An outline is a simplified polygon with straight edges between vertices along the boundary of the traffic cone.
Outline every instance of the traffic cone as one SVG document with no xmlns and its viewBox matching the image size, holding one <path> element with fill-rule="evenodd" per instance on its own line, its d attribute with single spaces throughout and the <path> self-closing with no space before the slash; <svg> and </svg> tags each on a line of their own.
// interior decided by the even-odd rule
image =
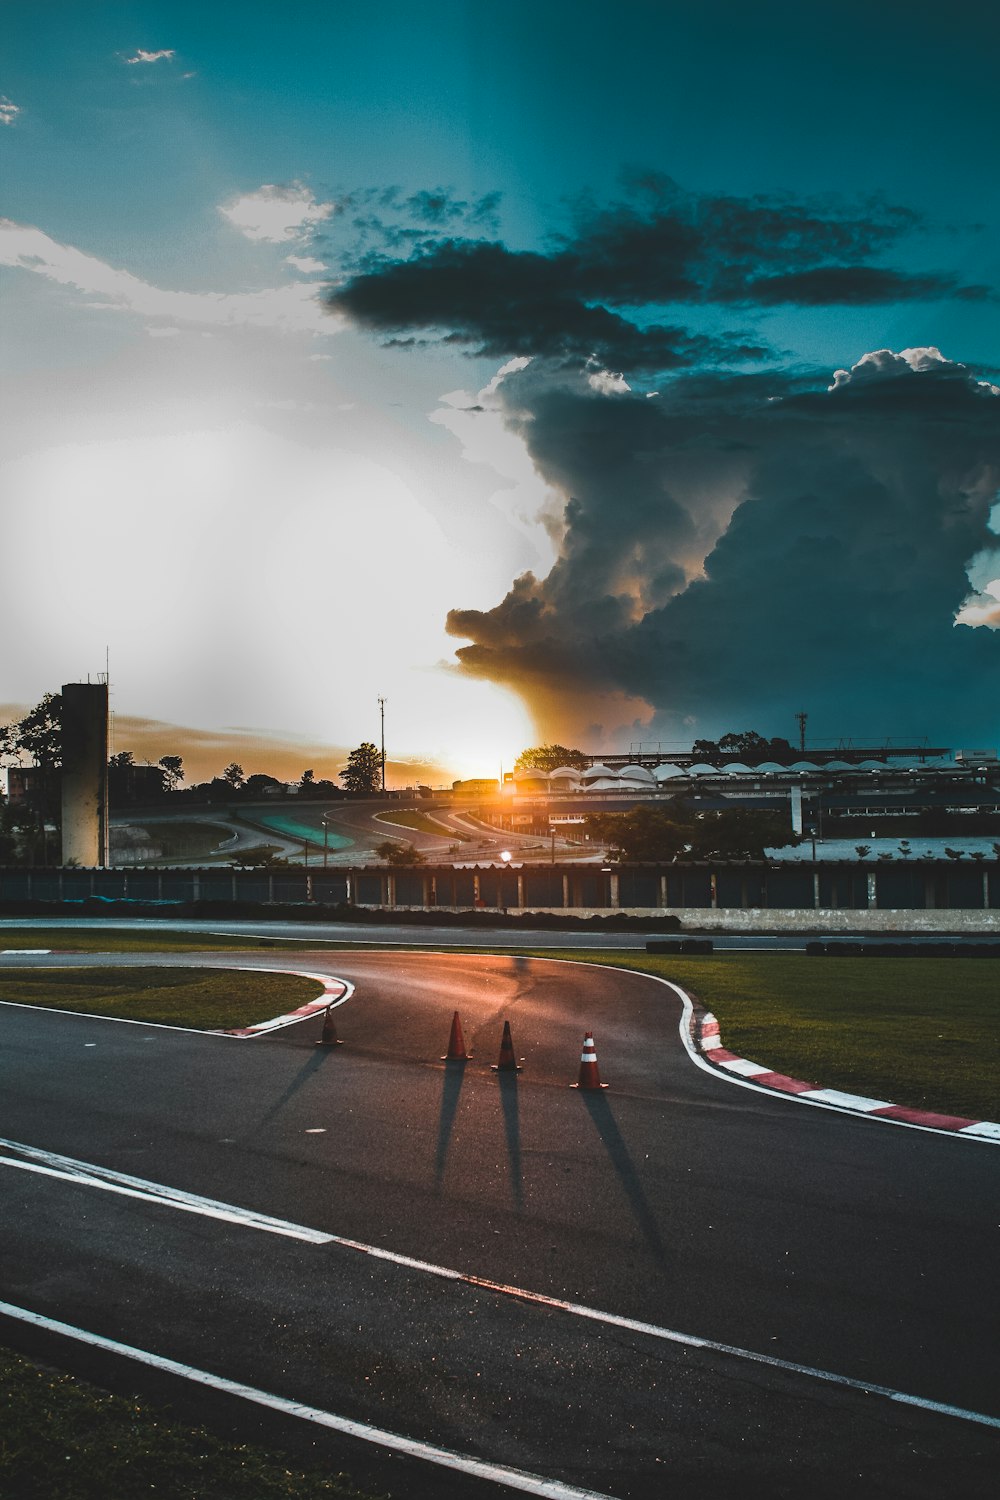
<svg viewBox="0 0 1000 1500">
<path fill-rule="evenodd" d="M 464 1061 L 469 1059 L 471 1055 L 466 1049 L 460 1018 L 458 1010 L 455 1010 L 453 1017 L 447 1053 L 441 1060 L 457 1060 Z"/>
<path fill-rule="evenodd" d="M 522 1071 L 516 1060 L 513 1048 L 509 1021 L 505 1021 L 501 1044 L 498 1064 L 491 1066 L 492 1071 L 513 1072 Z"/>
<path fill-rule="evenodd" d="M 609 1086 L 601 1082 L 600 1077 L 593 1034 L 588 1032 L 585 1036 L 583 1045 L 578 1082 L 570 1086 L 586 1090 L 598 1090 Z"/>
<path fill-rule="evenodd" d="M 343 1045 L 342 1041 L 338 1039 L 332 1013 L 332 1008 L 328 1008 L 325 1012 L 321 1038 L 315 1045 L 325 1047 L 332 1047 Z"/>
</svg>

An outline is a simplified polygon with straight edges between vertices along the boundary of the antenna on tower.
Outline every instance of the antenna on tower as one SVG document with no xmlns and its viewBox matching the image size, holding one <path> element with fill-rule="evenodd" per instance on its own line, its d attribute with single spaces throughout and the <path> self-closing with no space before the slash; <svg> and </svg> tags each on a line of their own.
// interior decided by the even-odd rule
<svg viewBox="0 0 1000 1500">
<path fill-rule="evenodd" d="M 384 793 L 386 789 L 385 770 L 386 757 L 385 752 L 385 734 L 384 729 L 385 707 L 386 698 L 380 695 L 378 702 L 380 710 L 381 732 L 381 791 Z"/>
<path fill-rule="evenodd" d="M 803 753 L 806 747 L 805 728 L 808 716 L 807 711 L 798 711 L 795 715 L 799 725 L 800 741 L 800 749 Z"/>
</svg>

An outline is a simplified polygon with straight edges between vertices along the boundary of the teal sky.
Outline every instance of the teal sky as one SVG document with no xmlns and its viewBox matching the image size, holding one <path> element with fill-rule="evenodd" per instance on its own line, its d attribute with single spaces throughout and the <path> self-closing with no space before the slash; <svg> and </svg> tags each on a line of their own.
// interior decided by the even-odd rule
<svg viewBox="0 0 1000 1500">
<path fill-rule="evenodd" d="M 397 751 L 463 772 L 493 771 L 537 733 L 592 739 L 594 749 L 738 728 L 756 704 L 720 675 L 715 698 L 648 664 L 698 625 L 698 580 L 726 568 L 726 528 L 763 478 L 720 457 L 748 438 L 733 386 L 711 417 L 713 462 L 681 461 L 671 415 L 694 379 L 774 374 L 773 402 L 817 396 L 871 351 L 939 349 L 941 360 L 878 367 L 924 399 L 933 381 L 964 381 L 976 397 L 966 450 L 945 439 L 925 455 L 936 494 L 962 467 L 976 516 L 943 578 L 908 563 L 907 585 L 940 608 L 941 673 L 923 686 L 918 663 L 898 674 L 886 655 L 853 699 L 844 670 L 826 702 L 805 662 L 788 660 L 779 692 L 756 711 L 757 727 L 775 734 L 803 694 L 829 732 L 1000 738 L 986 684 L 994 671 L 995 415 L 985 397 L 1000 365 L 1000 195 L 997 190 L 995 75 L 1000 13 L 986 4 L 631 3 L 385 4 L 368 13 L 347 5 L 56 3 L 6 6 L 0 103 L 4 231 L 2 238 L 4 555 L 0 565 L 0 625 L 7 640 L 0 703 L 25 704 L 110 662 L 116 714 L 204 731 L 250 730 L 262 746 L 293 737 L 336 754 L 375 732 L 381 692 Z M 651 493 L 637 496 L 635 452 L 602 490 L 582 494 L 583 524 L 565 511 L 582 486 L 582 445 L 556 449 L 595 427 L 584 398 L 623 425 L 645 400 L 662 412 Z M 700 239 L 684 293 L 627 280 L 617 230 L 641 222 L 644 257 L 667 221 L 672 234 Z M 765 200 L 782 223 L 780 254 L 757 222 L 736 289 L 730 276 L 735 240 L 713 241 L 719 202 L 744 210 Z M 611 571 L 580 564 L 615 505 L 637 536 Z M 914 500 L 889 523 L 931 556 L 941 519 Z M 526 571 L 535 579 L 533 636 L 496 610 Z M 933 684 L 955 678 L 954 640 L 974 637 L 962 679 L 964 719 Z M 406 260 L 447 272 L 459 244 L 459 274 L 408 288 Z M 492 279 L 464 278 L 477 244 L 499 247 Z M 829 292 L 832 272 L 885 276 L 878 289 Z M 794 208 L 820 227 L 806 257 L 787 229 Z M 677 184 L 667 207 L 634 185 L 653 173 Z M 414 195 L 441 191 L 449 210 L 435 221 Z M 662 519 L 650 494 L 681 505 L 684 527 Z M 649 350 L 649 330 L 672 329 L 669 359 Z M 619 320 L 587 346 L 594 308 Z M 893 605 L 894 620 L 922 613 L 916 595 Z M 553 427 L 556 393 L 578 404 Z M 876 609 L 855 608 L 884 637 Z M 766 465 L 780 465 L 777 428 Z"/>
</svg>

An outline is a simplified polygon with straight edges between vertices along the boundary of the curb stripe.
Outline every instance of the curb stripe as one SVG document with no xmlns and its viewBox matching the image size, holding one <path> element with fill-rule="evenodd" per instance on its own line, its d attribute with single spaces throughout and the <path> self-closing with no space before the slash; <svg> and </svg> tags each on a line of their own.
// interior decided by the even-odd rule
<svg viewBox="0 0 1000 1500">
<path fill-rule="evenodd" d="M 737 1074 L 751 1086 L 755 1085 L 784 1094 L 795 1095 L 799 1101 L 927 1130 L 1000 1143 L 1000 1123 L 974 1120 L 894 1104 L 791 1078 L 733 1054 L 722 1045 L 719 1019 L 694 1003 L 680 987 L 655 975 L 646 975 L 675 990 L 689 1009 L 681 1018 L 681 1038 L 690 1055 L 702 1065 L 711 1064 L 710 1071 L 724 1070 L 724 1075 Z"/>
</svg>

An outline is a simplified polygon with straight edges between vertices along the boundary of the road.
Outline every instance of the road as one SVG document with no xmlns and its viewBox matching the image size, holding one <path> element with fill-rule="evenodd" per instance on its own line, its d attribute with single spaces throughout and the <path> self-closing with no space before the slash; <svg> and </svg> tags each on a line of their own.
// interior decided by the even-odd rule
<svg viewBox="0 0 1000 1500">
<path fill-rule="evenodd" d="M 813 1109 L 730 1084 L 695 1067 L 679 1041 L 680 1000 L 646 976 L 514 956 L 317 951 L 283 961 L 350 980 L 357 992 L 336 1014 L 343 1048 L 317 1050 L 318 1021 L 249 1042 L 12 1007 L 0 1011 L 1 1167 L 0 1263 L 5 1301 L 299 1402 L 622 1500 L 670 1496 L 987 1496 L 996 1478 L 1000 1433 L 967 1414 L 1000 1417 L 995 1289 L 999 1152 L 996 1148 Z M 321 1232 L 322 1242 L 102 1190 L 21 1149 L 52 1153 Z M 374 1476 L 402 1496 L 490 1493 L 468 1475 L 381 1457 Z M 4 1321 L 3 1336 L 108 1374 L 106 1356 L 67 1354 L 68 1342 Z M 584 1028 L 594 1030 L 606 1093 L 572 1091 Z M 322 1452 L 362 1473 L 376 1450 L 341 1436 L 310 1433 Z M 820 1378 L 823 1372 L 963 1409 L 945 1416 Z M 442 1268 L 571 1303 L 616 1322 L 443 1276 Z M 440 1062 L 456 1007 L 475 1058 L 465 1065 Z M 157 963 L 276 964 L 271 954 L 154 956 Z M 493 1075 L 503 1019 L 509 1019 L 523 1073 Z M 676 1341 L 671 1331 L 710 1342 L 697 1348 Z"/>
</svg>

